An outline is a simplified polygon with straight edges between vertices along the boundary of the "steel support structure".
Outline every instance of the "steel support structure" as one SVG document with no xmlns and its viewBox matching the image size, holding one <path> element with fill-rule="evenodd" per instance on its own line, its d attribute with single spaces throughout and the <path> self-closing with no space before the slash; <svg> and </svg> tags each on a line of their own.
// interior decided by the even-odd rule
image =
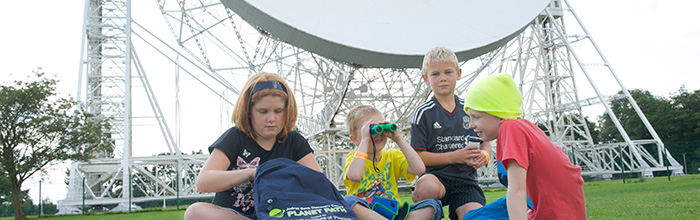
<svg viewBox="0 0 700 220">
<path fill-rule="evenodd" d="M 243 85 L 252 74 L 262 71 L 278 73 L 286 79 L 296 97 L 299 110 L 297 130 L 307 138 L 315 152 L 315 156 L 328 178 L 341 189 L 345 156 L 356 147 L 350 142 L 344 120 L 348 110 L 359 103 L 376 106 L 388 120 L 396 121 L 406 138 L 410 139 L 410 119 L 415 108 L 429 98 L 431 91 L 421 78 L 419 69 L 368 68 L 325 58 L 283 42 L 261 29 L 251 26 L 233 11 L 215 0 L 193 1 L 154 1 L 170 33 L 157 32 L 143 20 L 132 19 L 129 0 L 86 0 L 80 78 L 86 75 L 85 100 L 79 100 L 90 111 L 112 119 L 114 145 L 114 154 L 86 162 L 74 162 L 70 168 L 69 189 L 66 199 L 59 202 L 60 213 L 80 213 L 79 205 L 85 197 L 85 204 L 91 207 L 119 204 L 117 210 L 132 209 L 129 203 L 180 198 L 212 197 L 212 194 L 200 194 L 194 185 L 196 177 L 208 155 L 186 155 L 181 152 L 180 139 L 188 136 L 179 134 L 183 127 L 179 119 L 192 116 L 183 115 L 185 106 L 202 105 L 179 100 L 185 93 L 178 88 L 183 80 L 192 81 L 220 101 L 221 121 L 228 121 L 231 110 Z M 668 153 L 655 131 L 625 88 L 567 1 L 554 0 L 519 36 L 493 51 L 459 64 L 464 73 L 456 88 L 459 95 L 465 92 L 471 84 L 488 74 L 504 72 L 512 74 L 524 95 L 523 117 L 537 123 L 583 170 L 582 175 L 606 179 L 623 171 L 651 176 L 653 171 L 665 170 L 663 153 Z M 602 144 L 593 143 L 589 129 L 585 124 L 582 108 L 591 105 L 603 105 L 624 138 L 624 143 Z M 612 98 L 628 99 L 654 138 L 650 140 L 631 140 L 607 104 Z M 175 77 L 176 87 L 175 134 L 171 132 L 165 116 L 170 109 L 161 110 L 159 100 L 171 98 L 161 96 L 150 82 L 146 72 L 153 78 L 165 76 Z M 132 156 L 131 149 L 142 149 L 146 143 L 131 141 L 141 134 L 132 121 L 155 124 L 162 137 L 147 137 L 161 140 L 163 149 L 158 156 Z M 601 75 L 611 77 L 625 94 L 610 96 L 597 88 L 598 79 L 593 78 Z M 167 64 L 176 67 L 171 71 L 155 70 L 146 58 L 139 58 L 137 51 L 149 49 L 149 56 L 160 56 Z M 480 181 L 487 185 L 496 182 L 495 165 L 491 164 L 478 170 Z M 676 174 L 682 174 L 682 166 L 669 154 L 670 169 Z M 595 97 L 581 99 L 578 94 L 582 87 L 593 88 Z M 134 116 L 131 106 L 150 107 Z M 655 146 L 659 155 L 651 155 L 644 146 Z M 564 28 L 564 17 L 572 19 Z M 83 177 L 87 183 L 81 195 Z M 223 128 L 232 126 L 230 122 L 219 126 Z M 83 91 L 79 82 L 78 99 Z"/>
<path fill-rule="evenodd" d="M 573 163 L 582 166 L 583 175 L 601 179 L 610 179 L 612 174 L 621 173 L 623 169 L 627 172 L 640 173 L 646 177 L 653 177 L 653 171 L 667 171 L 664 161 L 665 157 L 670 154 L 657 134 L 615 72 L 573 9 L 568 1 L 553 0 L 550 5 L 516 38 L 497 50 L 466 62 L 467 65 L 476 67 L 474 72 L 465 74 L 468 80 L 476 79 L 479 75 L 507 72 L 512 74 L 523 94 L 523 117 L 540 126 L 549 136 L 552 141 L 563 148 Z M 610 144 L 594 144 L 589 129 L 586 125 L 582 108 L 597 104 L 603 105 L 625 142 Z M 609 102 L 618 99 L 627 99 L 654 140 L 632 140 L 610 108 Z M 673 175 L 682 175 L 682 167 L 673 157 L 668 156 L 669 168 Z M 613 82 L 611 92 L 623 91 L 621 95 L 611 95 L 604 93 L 598 84 L 603 82 Z M 579 95 L 581 88 L 592 90 L 593 98 L 580 99 Z M 458 90 L 465 91 L 472 81 L 461 85 Z M 646 148 L 656 148 L 657 155 L 651 155 Z M 624 161 L 624 167 L 620 167 L 620 160 Z M 573 19 L 566 23 L 564 18 Z"/>
</svg>

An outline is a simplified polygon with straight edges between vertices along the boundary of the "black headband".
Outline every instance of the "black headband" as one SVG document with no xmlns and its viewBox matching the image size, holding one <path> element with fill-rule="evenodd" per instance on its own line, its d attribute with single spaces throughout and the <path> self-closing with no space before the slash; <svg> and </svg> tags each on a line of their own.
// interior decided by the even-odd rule
<svg viewBox="0 0 700 220">
<path fill-rule="evenodd" d="M 277 81 L 263 81 L 265 82 L 260 82 L 255 85 L 251 93 L 251 95 L 261 90 L 266 89 L 277 89 L 281 90 L 286 93 L 287 93 L 285 86 L 281 83 Z"/>
</svg>

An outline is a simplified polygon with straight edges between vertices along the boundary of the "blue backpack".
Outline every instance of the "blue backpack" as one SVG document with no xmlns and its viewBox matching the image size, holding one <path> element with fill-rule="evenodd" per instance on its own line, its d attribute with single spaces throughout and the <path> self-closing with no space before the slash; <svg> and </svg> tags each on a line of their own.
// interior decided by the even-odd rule
<svg viewBox="0 0 700 220">
<path fill-rule="evenodd" d="M 355 214 L 345 201 L 334 185 L 328 180 L 324 174 L 311 169 L 287 158 L 278 158 L 267 161 L 258 167 L 255 175 L 254 186 L 255 215 L 256 219 L 309 219 L 320 220 L 327 219 L 354 220 L 358 219 Z"/>
</svg>

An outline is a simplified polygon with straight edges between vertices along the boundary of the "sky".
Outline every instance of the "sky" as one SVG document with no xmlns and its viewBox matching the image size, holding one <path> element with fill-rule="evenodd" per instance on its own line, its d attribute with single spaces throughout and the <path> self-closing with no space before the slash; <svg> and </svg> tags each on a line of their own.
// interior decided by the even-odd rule
<svg viewBox="0 0 700 220">
<path fill-rule="evenodd" d="M 627 89 L 642 89 L 650 91 L 654 95 L 667 97 L 676 92 L 683 85 L 690 91 L 700 89 L 700 70 L 694 67 L 700 60 L 700 15 L 697 11 L 700 7 L 700 2 L 693 0 L 571 0 L 569 2 Z M 50 76 L 55 75 L 60 81 L 58 87 L 59 95 L 76 97 L 80 54 L 81 50 L 81 30 L 84 2 L 76 0 L 69 1 L 27 0 L 25 1 L 5 1 L 0 9 L 0 25 L 3 29 L 0 35 L 0 83 L 23 78 L 39 68 Z M 42 197 L 55 201 L 65 197 L 66 187 L 63 182 L 63 173 L 67 165 L 51 167 L 51 175 L 47 177 L 34 176 L 23 185 L 23 189 L 30 189 L 30 195 L 34 201 L 38 201 L 38 185 L 40 177 L 44 179 L 42 186 Z M 139 10 L 134 9 L 135 13 L 144 11 L 157 13 L 155 3 L 151 1 L 134 1 L 133 5 L 149 9 Z M 155 19 L 163 19 L 158 13 Z"/>
</svg>

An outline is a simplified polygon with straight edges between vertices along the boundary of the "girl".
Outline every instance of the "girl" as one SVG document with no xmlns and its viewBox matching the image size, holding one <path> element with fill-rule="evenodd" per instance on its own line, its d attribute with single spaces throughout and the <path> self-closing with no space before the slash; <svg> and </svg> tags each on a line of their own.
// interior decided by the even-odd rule
<svg viewBox="0 0 700 220">
<path fill-rule="evenodd" d="M 291 159 L 314 170 L 321 172 L 320 168 L 313 156 L 313 151 L 304 137 L 293 130 L 297 117 L 296 102 L 284 79 L 278 75 L 262 72 L 253 76 L 247 81 L 237 102 L 231 119 L 236 126 L 231 128 L 222 134 L 209 148 L 210 155 L 198 176 L 196 186 L 201 193 L 217 192 L 212 203 L 196 203 L 189 206 L 185 213 L 184 219 L 252 219 L 254 215 L 253 182 L 257 166 L 271 159 L 283 157 Z"/>
</svg>

